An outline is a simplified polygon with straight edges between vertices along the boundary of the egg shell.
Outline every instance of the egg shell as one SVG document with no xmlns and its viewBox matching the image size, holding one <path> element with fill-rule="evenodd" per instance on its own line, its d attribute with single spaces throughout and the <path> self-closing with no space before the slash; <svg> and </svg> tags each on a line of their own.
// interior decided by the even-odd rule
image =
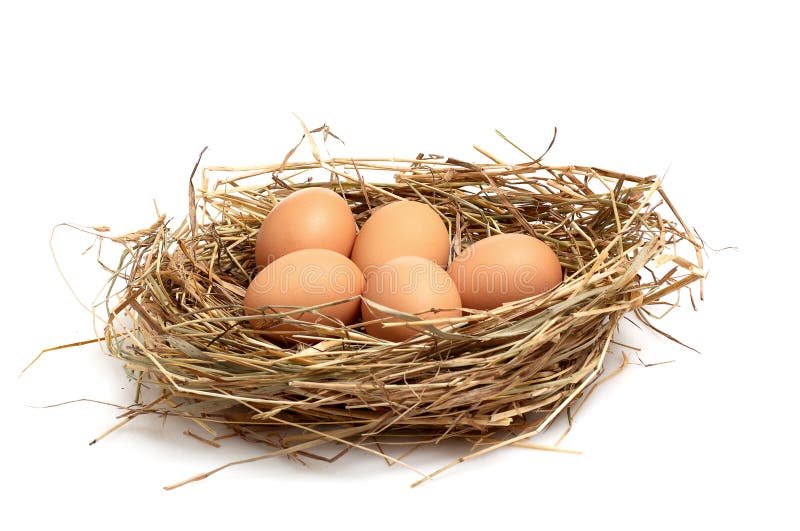
<svg viewBox="0 0 800 531">
<path fill-rule="evenodd" d="M 363 298 L 403 313 L 417 314 L 423 319 L 455 317 L 461 316 L 461 302 L 457 289 L 445 270 L 431 261 L 414 255 L 395 258 L 378 267 L 370 269 L 369 273 L 365 274 L 366 280 Z M 402 341 L 420 334 L 419 329 L 412 326 L 392 327 L 387 328 L 382 326 L 381 321 L 365 325 L 365 329 L 368 334 L 391 341 Z M 363 302 L 361 307 L 364 322 L 387 317 L 386 313 L 370 307 L 367 302 Z M 389 318 L 384 322 L 403 322 L 398 318 Z M 432 312 L 431 309 L 440 309 L 444 311 Z"/>
<path fill-rule="evenodd" d="M 312 187 L 295 191 L 279 202 L 269 213 L 262 223 L 256 239 L 255 255 L 257 266 L 264 266 L 276 259 L 295 251 L 306 249 L 328 249 L 349 257 L 351 252 L 357 231 L 354 217 L 346 201 L 341 196 L 326 188 Z"/>
<path fill-rule="evenodd" d="M 549 246 L 537 238 L 522 234 L 500 234 L 483 239 L 471 245 L 454 258 L 448 269 L 448 273 L 456 285 L 464 307 L 473 309 L 486 310 L 498 307 L 505 303 L 537 295 L 549 290 L 560 283 L 562 279 L 562 270 L 557 256 Z"/>
<path fill-rule="evenodd" d="M 364 289 L 364 276 L 353 262 L 339 253 L 326 249 L 306 249 L 287 254 L 273 261 L 255 276 L 248 287 L 242 304 L 247 314 L 284 313 L 295 307 L 309 307 L 358 296 Z M 337 320 L 345 324 L 352 324 L 358 319 L 360 299 L 355 299 L 316 310 L 320 315 L 309 312 L 292 313 L 290 318 L 334 326 L 338 326 Z M 250 319 L 251 324 L 254 328 L 277 332 L 295 331 L 296 327 L 279 324 L 275 319 Z"/>
<path fill-rule="evenodd" d="M 448 231 L 440 216 L 428 205 L 416 201 L 402 200 L 389 203 L 377 209 L 361 227 L 354 244 L 351 259 L 367 274 L 368 269 L 380 266 L 388 261 L 401 256 L 418 256 L 432 261 L 443 267 L 447 265 L 450 248 Z"/>
</svg>

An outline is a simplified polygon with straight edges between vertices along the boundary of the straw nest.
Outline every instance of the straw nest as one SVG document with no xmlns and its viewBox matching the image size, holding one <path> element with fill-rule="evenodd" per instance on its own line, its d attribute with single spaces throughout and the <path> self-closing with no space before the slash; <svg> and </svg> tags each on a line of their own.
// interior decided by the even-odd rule
<svg viewBox="0 0 800 531">
<path fill-rule="evenodd" d="M 170 227 L 163 216 L 147 229 L 112 239 L 123 246 L 121 259 L 108 292 L 105 344 L 138 384 L 136 402 L 122 422 L 147 412 L 188 417 L 209 433 L 186 432 L 209 443 L 233 433 L 274 447 L 268 453 L 246 461 L 280 455 L 331 460 L 311 450 L 333 442 L 344 452 L 354 447 L 408 467 L 395 444 L 409 448 L 456 438 L 472 442 L 469 452 L 431 474 L 422 474 L 420 482 L 460 462 L 538 434 L 580 397 L 601 372 L 620 320 L 631 314 L 650 327 L 656 305 L 673 308 L 677 293 L 703 277 L 701 244 L 676 211 L 657 177 L 639 177 L 592 167 L 549 166 L 517 147 L 526 161 L 509 165 L 479 148 L 490 162 L 474 164 L 439 156 L 357 159 L 326 156 L 318 137 L 331 138 L 325 127 L 303 135 L 311 153 L 307 162 L 292 161 L 296 146 L 281 163 L 249 168 L 207 167 L 195 176 L 190 192 L 190 214 L 176 227 Z M 403 198 L 429 203 L 445 220 L 452 239 L 451 258 L 471 243 L 493 234 L 517 232 L 534 235 L 551 246 L 563 264 L 564 282 L 547 293 L 484 312 L 466 311 L 461 318 L 418 322 L 423 335 L 400 344 L 369 336 L 359 326 L 337 327 L 293 321 L 302 331 L 299 343 L 273 342 L 251 329 L 241 306 L 246 287 L 255 273 L 254 244 L 261 221 L 278 201 L 296 189 L 323 185 L 346 199 L 360 226 L 379 205 Z M 397 314 L 406 321 L 421 321 L 414 315 Z M 206 478 L 214 470 L 187 480 Z"/>
</svg>

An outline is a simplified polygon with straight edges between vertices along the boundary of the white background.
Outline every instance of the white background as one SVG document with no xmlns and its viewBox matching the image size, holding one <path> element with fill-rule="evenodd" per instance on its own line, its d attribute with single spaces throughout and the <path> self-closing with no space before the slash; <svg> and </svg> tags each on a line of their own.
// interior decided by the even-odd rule
<svg viewBox="0 0 800 531">
<path fill-rule="evenodd" d="M 798 102 L 796 17 L 778 3 L 575 4 L 568 2 L 395 3 L 301 2 L 278 8 L 259 3 L 33 2 L 0 6 L 0 174 L 2 178 L 2 362 L 4 528 L 74 527 L 83 529 L 212 528 L 478 528 L 724 528 L 797 529 L 797 455 L 797 291 Z M 562 445 L 585 452 L 579 456 L 510 448 L 460 466 L 418 489 L 408 488 L 416 475 L 355 452 L 333 465 L 312 462 L 308 468 L 281 459 L 242 466 L 168 493 L 160 487 L 261 449 L 231 442 L 218 451 L 183 436 L 184 424 L 140 418 L 91 448 L 87 443 L 114 423 L 115 409 L 85 402 L 45 410 L 34 407 L 82 397 L 129 404 L 133 392 L 117 363 L 93 346 L 50 353 L 20 379 L 19 371 L 43 348 L 92 337 L 92 323 L 59 276 L 48 246 L 51 227 L 61 222 L 109 225 L 118 234 L 153 222 L 153 199 L 175 218 L 185 214 L 187 176 L 201 147 L 211 146 L 205 163 L 248 164 L 278 161 L 301 133 L 292 111 L 312 126 L 328 123 L 354 154 L 412 156 L 421 150 L 480 161 L 473 142 L 514 159 L 493 132 L 496 127 L 534 152 L 545 148 L 556 125 L 559 139 L 547 160 L 555 164 L 590 164 L 638 174 L 666 174 L 665 186 L 684 215 L 713 248 L 736 246 L 735 250 L 707 253 L 706 299 L 695 313 L 686 305 L 661 325 L 702 352 L 698 355 L 647 333 L 625 332 L 625 339 L 641 345 L 644 362 L 675 361 L 649 368 L 633 365 L 595 392 Z M 90 300 L 103 279 L 90 254 L 80 256 L 91 240 L 63 230 L 56 234 L 55 249 L 82 301 Z M 408 459 L 428 472 L 458 455 L 459 448 L 444 447 Z M 561 424 L 538 441 L 551 443 L 563 428 Z"/>
</svg>

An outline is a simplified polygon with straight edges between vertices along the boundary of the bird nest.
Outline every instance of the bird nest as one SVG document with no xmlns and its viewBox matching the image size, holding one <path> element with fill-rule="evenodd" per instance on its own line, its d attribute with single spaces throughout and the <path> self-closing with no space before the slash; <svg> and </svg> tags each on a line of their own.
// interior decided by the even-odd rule
<svg viewBox="0 0 800 531">
<path fill-rule="evenodd" d="M 123 421 L 148 412 L 190 418 L 208 433 L 186 432 L 209 443 L 232 434 L 273 446 L 268 453 L 245 461 L 277 456 L 330 459 L 316 453 L 322 445 L 341 445 L 342 452 L 355 448 L 410 467 L 395 449 L 458 439 L 473 443 L 467 453 L 432 473 L 422 473 L 421 482 L 453 465 L 539 433 L 587 391 L 600 374 L 621 320 L 630 315 L 651 327 L 657 305 L 674 308 L 677 293 L 703 277 L 701 243 L 679 216 L 656 176 L 641 177 L 585 166 L 549 166 L 518 148 L 525 161 L 508 165 L 481 149 L 491 162 L 476 164 L 439 156 L 408 158 L 339 158 L 321 154 L 319 136 L 331 138 L 327 128 L 303 135 L 311 153 L 306 162 L 292 161 L 296 147 L 279 163 L 249 168 L 207 167 L 194 177 L 188 217 L 172 228 L 163 216 L 147 229 L 112 239 L 121 245 L 122 256 L 109 288 L 105 345 L 138 384 L 135 402 Z M 414 323 L 422 335 L 399 343 L 372 337 L 359 324 L 337 326 L 293 320 L 294 342 L 279 341 L 254 330 L 241 305 L 246 288 L 257 270 L 253 251 L 261 221 L 279 201 L 293 191 L 310 186 L 328 187 L 347 201 L 359 226 L 381 205 L 404 198 L 425 202 L 439 213 L 450 231 L 451 259 L 473 242 L 500 233 L 525 233 L 541 239 L 555 251 L 563 268 L 564 282 L 548 292 L 487 311 L 464 311 L 460 318 L 441 319 L 396 313 L 392 317 Z M 170 487 L 207 476 L 229 464 Z"/>
</svg>

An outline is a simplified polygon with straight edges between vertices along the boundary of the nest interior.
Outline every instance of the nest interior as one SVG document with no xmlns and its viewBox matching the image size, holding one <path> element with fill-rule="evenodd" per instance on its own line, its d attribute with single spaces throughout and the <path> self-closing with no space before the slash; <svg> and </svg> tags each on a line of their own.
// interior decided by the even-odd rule
<svg viewBox="0 0 800 531">
<path fill-rule="evenodd" d="M 270 439 L 274 455 L 306 455 L 315 446 L 331 442 L 388 456 L 383 445 L 433 443 L 457 437 L 478 445 L 455 462 L 519 441 L 543 430 L 597 379 L 620 320 L 632 313 L 650 327 L 653 318 L 675 306 L 675 295 L 703 277 L 701 243 L 681 219 L 656 176 L 639 177 L 592 167 L 545 165 L 540 158 L 528 157 L 523 163 L 507 164 L 481 149 L 490 161 L 479 165 L 437 156 L 362 159 L 325 157 L 307 130 L 312 156 L 306 162 L 287 159 L 276 164 L 245 168 L 205 167 L 190 191 L 190 214 L 174 228 L 162 217 L 147 229 L 112 239 L 123 247 L 108 293 L 105 345 L 139 384 L 132 414 L 157 413 L 190 417 L 213 436 L 226 428 L 264 442 L 262 430 L 292 428 L 294 435 Z M 494 234 L 518 232 L 533 235 L 547 243 L 558 255 L 564 271 L 564 282 L 545 294 L 441 323 L 431 320 L 418 323 L 423 335 L 399 344 L 368 336 L 359 325 L 336 327 L 291 321 L 303 329 L 298 342 L 286 343 L 265 337 L 251 328 L 241 306 L 245 288 L 256 272 L 253 250 L 260 222 L 281 198 L 305 186 L 326 186 L 346 199 L 360 226 L 379 205 L 402 198 L 425 202 L 441 215 L 450 232 L 453 257 L 473 242 Z M 420 321 L 417 316 L 398 314 L 403 320 Z"/>
</svg>

